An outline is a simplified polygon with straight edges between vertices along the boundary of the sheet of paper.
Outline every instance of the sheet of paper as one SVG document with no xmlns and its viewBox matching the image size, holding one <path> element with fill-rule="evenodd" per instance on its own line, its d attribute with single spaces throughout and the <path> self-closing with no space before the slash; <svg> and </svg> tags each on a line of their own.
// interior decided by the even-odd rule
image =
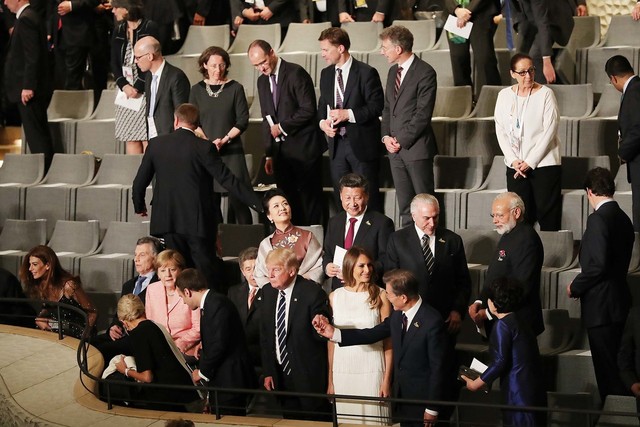
<svg viewBox="0 0 640 427">
<path fill-rule="evenodd" d="M 127 98 L 126 94 L 122 91 L 118 90 L 115 100 L 115 104 L 125 108 L 130 109 L 136 111 L 140 111 L 142 105 L 143 97 L 133 98 Z"/>
<path fill-rule="evenodd" d="M 444 29 L 454 34 L 469 40 L 470 33 L 473 26 L 473 22 L 467 22 L 465 26 L 460 29 L 457 25 L 457 17 L 449 14 L 444 26 Z"/>
<path fill-rule="evenodd" d="M 266 118 L 268 122 L 269 126 L 273 126 L 275 124 L 271 116 L 270 115 L 266 115 Z M 275 138 L 276 143 L 277 142 L 281 142 L 282 140 L 279 136 Z"/>
<path fill-rule="evenodd" d="M 157 132 L 154 119 L 153 117 L 147 117 L 148 127 L 148 135 L 149 139 L 156 137 L 158 135 Z"/>
<path fill-rule="evenodd" d="M 343 261 L 345 256 L 347 252 L 347 250 L 341 247 L 336 245 L 334 253 L 333 263 L 342 267 Z"/>
<path fill-rule="evenodd" d="M 484 373 L 484 372 L 488 367 L 488 366 L 481 362 L 475 358 L 474 358 L 471 363 L 470 368 L 476 370 L 477 372 Z"/>
</svg>

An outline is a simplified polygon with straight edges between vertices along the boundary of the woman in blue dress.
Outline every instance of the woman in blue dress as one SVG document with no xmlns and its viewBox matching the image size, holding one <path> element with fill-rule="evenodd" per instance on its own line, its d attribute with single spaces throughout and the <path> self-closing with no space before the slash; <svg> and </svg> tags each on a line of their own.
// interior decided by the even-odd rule
<svg viewBox="0 0 640 427">
<path fill-rule="evenodd" d="M 497 318 L 490 337 L 489 351 L 492 361 L 484 373 L 474 380 L 462 376 L 469 390 L 476 391 L 500 377 L 500 386 L 505 404 L 515 406 L 546 406 L 545 395 L 541 382 L 540 357 L 536 337 L 524 320 L 519 318 L 515 312 L 519 306 L 523 295 L 522 287 L 515 280 L 501 278 L 495 280 L 490 288 L 488 304 L 492 314 Z M 545 412 L 503 410 L 503 426 L 536 426 L 545 425 Z"/>
</svg>

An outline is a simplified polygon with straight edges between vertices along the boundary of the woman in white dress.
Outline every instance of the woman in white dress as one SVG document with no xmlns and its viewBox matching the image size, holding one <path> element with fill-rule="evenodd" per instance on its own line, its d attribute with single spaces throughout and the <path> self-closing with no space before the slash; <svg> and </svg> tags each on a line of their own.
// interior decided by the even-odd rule
<svg viewBox="0 0 640 427">
<path fill-rule="evenodd" d="M 333 312 L 333 320 L 336 327 L 343 329 L 358 329 L 374 327 L 390 315 L 392 309 L 384 291 L 376 285 L 372 257 L 362 248 L 354 246 L 345 255 L 342 268 L 344 283 L 344 287 L 336 289 L 329 296 Z M 373 344 L 343 347 L 328 343 L 329 370 L 328 387 L 328 394 L 390 397 L 392 370 L 392 352 L 390 339 Z M 336 403 L 339 423 L 349 423 L 383 425 L 389 424 L 389 406 L 383 402 L 338 399 Z"/>
</svg>

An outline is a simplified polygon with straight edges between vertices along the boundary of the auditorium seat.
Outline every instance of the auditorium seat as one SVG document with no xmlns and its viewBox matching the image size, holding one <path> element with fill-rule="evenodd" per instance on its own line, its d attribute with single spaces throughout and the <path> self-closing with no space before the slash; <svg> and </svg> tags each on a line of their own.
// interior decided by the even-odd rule
<svg viewBox="0 0 640 427">
<path fill-rule="evenodd" d="M 67 221 L 59 220 L 56 223 L 52 236 L 47 245 L 56 253 L 62 267 L 73 274 L 79 274 L 79 258 L 91 255 L 95 253 L 98 247 L 100 238 L 100 231 L 99 222 L 94 220 L 86 221 Z"/>
<path fill-rule="evenodd" d="M 607 395 L 602 411 L 609 412 L 625 413 L 628 415 L 616 414 L 604 414 L 600 416 L 596 424 L 596 427 L 610 427 L 633 426 L 639 426 L 639 423 L 636 404 L 636 398 L 633 396 L 629 396 Z"/>
<path fill-rule="evenodd" d="M 568 230 L 562 230 L 558 231 L 538 231 L 544 250 L 544 259 L 541 273 L 540 294 L 542 308 L 557 308 L 558 291 L 557 273 L 577 266 L 577 259 L 574 263 L 574 250 L 573 233 Z"/>
<path fill-rule="evenodd" d="M 580 349 L 576 349 L 561 353 L 556 356 L 557 363 L 555 367 L 555 382 L 549 386 L 559 393 L 587 393 L 591 395 L 593 399 L 593 406 L 586 409 L 598 409 L 600 402 L 600 398 L 598 392 L 597 387 L 591 354 L 590 350 Z"/>
<path fill-rule="evenodd" d="M 274 51 L 278 51 L 281 39 L 281 28 L 280 24 L 271 24 L 267 25 L 239 25 L 236 36 L 228 50 L 228 54 L 247 54 L 249 46 L 253 41 L 259 39 L 267 41 L 272 47 Z"/>
<path fill-rule="evenodd" d="M 383 29 L 382 22 L 365 21 L 363 22 L 350 22 L 341 24 L 341 28 L 346 31 L 349 35 L 351 46 L 349 50 L 352 53 L 358 53 L 379 52 L 381 45 L 381 41 L 379 36 Z M 316 41 L 316 46 L 319 42 L 317 40 L 320 33 L 317 34 Z"/>
<path fill-rule="evenodd" d="M 553 392 L 547 391 L 547 406 L 551 409 L 570 409 L 574 410 L 573 412 L 557 411 L 549 411 L 547 421 L 547 427 L 583 427 L 593 425 L 589 421 L 595 417 L 584 412 L 585 409 L 597 409 L 594 404 L 593 399 L 593 394 L 585 392 L 571 393 Z"/>
<path fill-rule="evenodd" d="M 422 60 L 426 62 L 433 67 L 437 75 L 437 82 L 438 86 L 454 86 L 452 66 L 450 58 L 450 53 L 448 49 L 442 50 L 433 49 L 420 52 L 418 54 Z M 446 32 L 442 31 L 444 35 Z"/>
<path fill-rule="evenodd" d="M 131 197 L 131 187 L 138 170 L 143 155 L 107 154 L 103 158 L 98 172 L 89 185 L 78 189 L 76 195 L 76 204 L 75 217 L 76 221 L 98 220 L 101 225 L 100 236 L 104 235 L 107 225 L 113 221 L 127 221 L 127 206 Z"/>
<path fill-rule="evenodd" d="M 188 29 L 183 45 L 176 54 L 179 55 L 200 55 L 208 46 L 218 46 L 226 50 L 229 48 L 230 40 L 230 30 L 229 25 L 206 26 L 201 26 L 191 25 Z"/>
<path fill-rule="evenodd" d="M 44 174 L 44 154 L 19 154 L 7 153 L 4 157 L 2 167 L 0 167 L 0 201 L 0 228 L 7 218 L 18 219 L 24 219 L 25 200 L 26 188 L 37 184 L 42 181 Z"/>
<path fill-rule="evenodd" d="M 398 25 L 403 26 L 409 30 L 414 36 L 414 41 L 412 51 L 415 53 L 419 53 L 423 51 L 434 49 L 437 40 L 436 37 L 436 20 L 394 20 L 392 25 Z"/>
<path fill-rule="evenodd" d="M 190 85 L 194 85 L 201 81 L 203 77 L 199 69 L 198 60 L 200 53 L 196 54 L 184 55 L 177 54 L 173 55 L 168 55 L 164 57 L 167 62 L 176 67 L 181 69 L 185 74 L 189 81 Z M 231 73 L 231 67 L 228 72 Z"/>
<path fill-rule="evenodd" d="M 556 71 L 557 81 L 566 84 L 575 84 L 579 82 L 579 76 L 577 72 L 577 49 L 589 49 L 597 46 L 600 41 L 600 18 L 597 16 L 585 16 L 581 17 L 573 16 L 574 26 L 569 40 L 565 46 L 554 45 L 559 51 L 556 55 L 554 66 Z"/>
<path fill-rule="evenodd" d="M 572 329 L 568 311 L 563 309 L 543 309 L 542 312 L 545 329 L 537 338 L 539 350 L 542 356 L 549 356 L 556 355 L 563 352 L 571 350 L 571 345 L 574 332 Z"/>
<path fill-rule="evenodd" d="M 471 86 L 438 86 L 436 96 L 435 106 L 432 118 L 432 126 L 436 139 L 439 154 L 448 155 L 455 155 L 455 139 L 456 123 L 460 120 L 469 117 L 473 105 L 472 90 Z"/>
<path fill-rule="evenodd" d="M 298 226 L 299 228 L 312 232 L 314 236 L 318 241 L 319 242 L 321 247 L 323 246 L 324 236 L 324 230 L 323 226 L 319 224 L 314 224 L 316 225 L 302 226 Z"/>
<path fill-rule="evenodd" d="M 4 268 L 17 276 L 22 259 L 30 249 L 38 245 L 42 245 L 46 244 L 46 220 L 42 219 L 32 220 L 26 220 L 6 219 L 0 235 L 0 267 Z"/>
<path fill-rule="evenodd" d="M 373 53 L 369 53 L 363 61 L 367 63 L 378 71 L 380 78 L 382 86 L 384 92 L 386 92 L 386 86 L 390 67 L 391 67 L 386 57 L 379 53 L 371 52 Z"/>
<path fill-rule="evenodd" d="M 560 141 L 560 154 L 566 156 L 577 155 L 578 133 L 579 121 L 588 117 L 593 112 L 593 92 L 591 84 L 584 84 L 580 85 L 547 85 L 555 94 L 560 117 L 557 134 Z"/>
<path fill-rule="evenodd" d="M 627 176 L 627 164 L 621 164 L 615 177 L 615 189 L 614 198 L 618 203 L 621 208 L 629 217 L 631 219 L 633 218 L 632 209 L 632 200 L 631 185 L 628 181 Z"/>
<path fill-rule="evenodd" d="M 99 157 L 109 154 L 124 153 L 124 142 L 118 142 L 115 137 L 115 111 L 114 102 L 118 90 L 103 90 L 98 105 L 92 115 L 87 119 L 76 122 L 76 136 L 75 153 L 79 154 L 85 151 L 90 152 Z M 145 108 L 144 104 L 141 108 Z"/>
<path fill-rule="evenodd" d="M 95 167 L 95 159 L 94 155 L 78 154 L 55 154 L 50 169 L 41 184 L 27 188 L 26 199 L 25 219 L 47 219 L 47 238 L 51 236 L 56 220 L 71 220 L 75 219 L 76 193 L 78 188 L 89 184 L 94 177 Z"/>
<path fill-rule="evenodd" d="M 258 102 L 258 95 L 256 89 L 256 82 L 260 74 L 256 71 L 254 66 L 250 62 L 246 53 L 241 54 L 236 54 L 230 55 L 231 66 L 229 70 L 229 78 L 237 81 L 243 85 L 247 99 L 253 99 L 253 103 Z M 201 76 L 200 80 L 202 80 L 202 76 Z"/>
<path fill-rule="evenodd" d="M 493 257 L 500 237 L 498 233 L 491 229 L 471 228 L 459 229 L 456 231 L 462 239 L 464 247 L 472 283 L 471 296 L 471 302 L 477 298 L 484 285 L 484 281 L 487 268 Z"/>
<path fill-rule="evenodd" d="M 290 53 L 295 52 L 316 53 L 319 49 L 318 38 L 321 32 L 331 26 L 331 23 L 327 22 L 322 22 L 320 23 L 312 23 L 308 24 L 296 23 L 292 23 L 289 25 L 287 33 L 281 45 L 277 50 L 280 53 Z"/>
<path fill-rule="evenodd" d="M 466 196 L 461 198 L 461 207 L 460 228 L 474 228 L 493 229 L 493 224 L 490 216 L 492 207 L 493 201 L 498 194 L 506 191 L 506 166 L 504 162 L 504 156 L 495 156 L 488 174 L 478 191 L 470 192 Z"/>
</svg>

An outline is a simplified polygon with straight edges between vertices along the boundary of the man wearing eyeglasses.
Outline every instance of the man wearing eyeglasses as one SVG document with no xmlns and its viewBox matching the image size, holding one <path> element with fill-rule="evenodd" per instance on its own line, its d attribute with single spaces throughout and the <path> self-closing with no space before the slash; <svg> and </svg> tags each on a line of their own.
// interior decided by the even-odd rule
<svg viewBox="0 0 640 427">
<path fill-rule="evenodd" d="M 487 295 L 488 287 L 496 279 L 503 277 L 516 280 L 523 285 L 524 296 L 521 308 L 517 311 L 522 319 L 526 319 L 534 333 L 538 335 L 544 331 L 540 295 L 540 279 L 544 253 L 542 243 L 539 236 L 532 226 L 524 221 L 525 206 L 522 200 L 516 193 L 506 192 L 498 195 L 493 202 L 491 216 L 497 232 L 502 236 L 499 241 L 487 271 L 484 281 L 485 285 L 482 290 L 478 299 L 469 306 L 469 315 L 476 324 L 480 332 L 488 335 L 495 313 L 490 313 L 487 307 Z"/>
</svg>

